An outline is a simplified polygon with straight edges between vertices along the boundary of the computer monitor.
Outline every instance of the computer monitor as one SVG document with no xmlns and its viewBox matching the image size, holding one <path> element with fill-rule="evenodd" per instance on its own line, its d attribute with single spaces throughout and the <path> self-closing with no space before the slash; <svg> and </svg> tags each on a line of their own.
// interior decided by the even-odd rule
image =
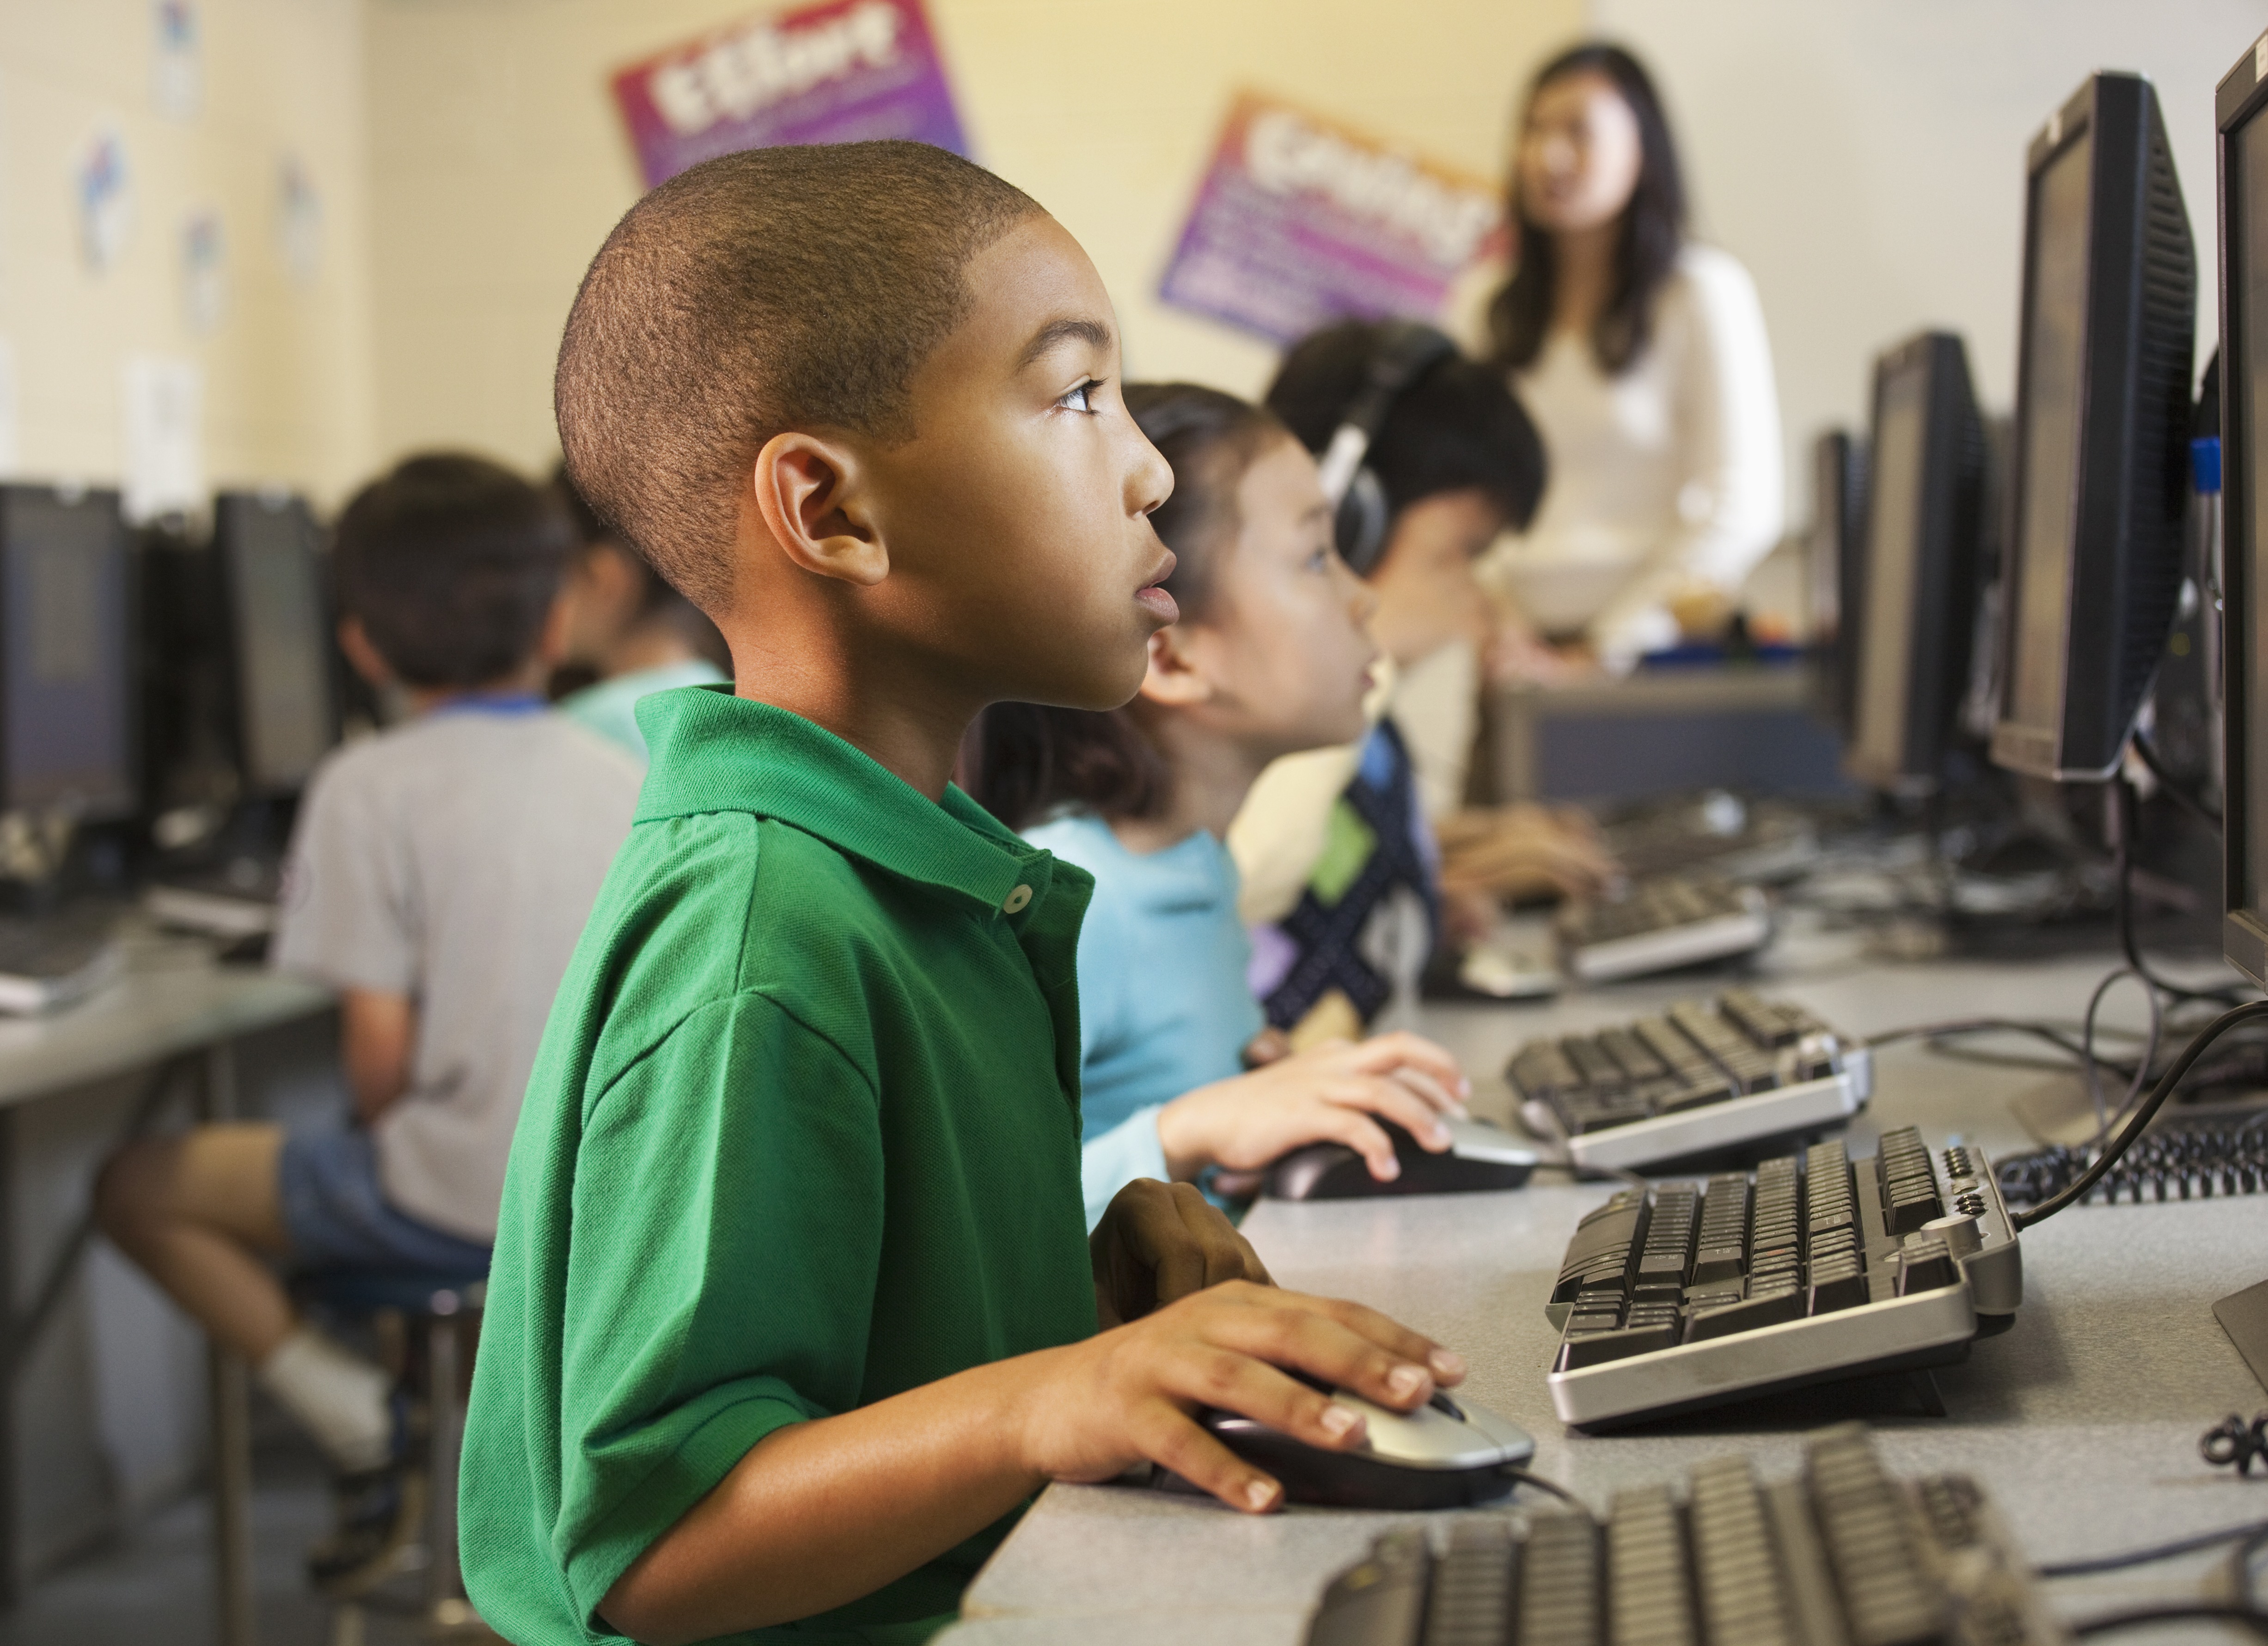
<svg viewBox="0 0 2268 1646">
<path fill-rule="evenodd" d="M 106 821 L 132 815 L 137 801 L 131 571 L 127 536 L 115 492 L 12 484 L 0 488 L 0 810 L 65 814 L 82 821 Z"/>
<path fill-rule="evenodd" d="M 1997 764 L 2026 775 L 2102 782 L 2115 773 L 2167 641 L 2183 577 L 2196 288 L 2195 249 L 2157 99 L 2149 81 L 2135 74 L 2096 73 L 2051 116 L 2030 144 L 2011 524 L 2004 578 L 2004 666 L 1991 753 Z"/>
<path fill-rule="evenodd" d="M 1963 347 L 1955 335 L 1932 331 L 1917 336 L 1881 356 L 1876 364 L 1863 554 L 1855 626 L 1846 620 L 1842 633 L 1855 636 L 1852 724 L 1845 762 L 1849 775 L 1869 787 L 1895 795 L 1926 795 L 1937 788 L 1948 740 L 1968 687 L 1977 591 L 1978 525 L 1984 441 Z"/>
<path fill-rule="evenodd" d="M 2224 623 L 2224 952 L 2230 965 L 2268 988 L 2268 718 L 2261 695 L 2268 687 L 2268 82 L 2257 56 L 2248 52 L 2218 87 Z"/>
<path fill-rule="evenodd" d="M 329 628 L 320 533 L 306 500 L 280 492 L 219 493 L 215 504 L 214 556 L 221 586 L 225 654 L 243 791 L 254 798 L 296 794 L 339 734 L 328 638 Z"/>
<path fill-rule="evenodd" d="M 1860 577 L 1867 459 L 1866 439 L 1842 429 L 1820 433 L 1813 446 L 1813 514 L 1807 543 L 1810 599 L 1810 650 L 1813 662 L 1815 709 L 1822 718 L 1845 738 L 1850 734 L 1854 684 L 1852 666 Z"/>
</svg>

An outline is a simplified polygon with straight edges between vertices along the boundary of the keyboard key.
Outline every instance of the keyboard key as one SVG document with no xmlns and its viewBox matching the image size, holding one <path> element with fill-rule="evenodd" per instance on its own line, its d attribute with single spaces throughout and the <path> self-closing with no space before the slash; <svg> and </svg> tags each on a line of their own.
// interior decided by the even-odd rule
<svg viewBox="0 0 2268 1646">
<path fill-rule="evenodd" d="M 1678 1318 L 1673 1310 L 1667 1323 L 1601 1331 L 1579 1332 L 1577 1317 L 1571 1317 L 1553 1367 L 1554 1371 L 1567 1371 L 1677 1346 L 1679 1340 Z"/>
<path fill-rule="evenodd" d="M 1792 1282 L 1751 1295 L 1742 1301 L 1708 1310 L 1696 1310 L 1687 1314 L 1683 1341 L 1690 1344 L 1804 1318 L 1807 1298 L 1805 1293 Z"/>
<path fill-rule="evenodd" d="M 1611 1504 L 1607 1525 L 1609 1639 L 1614 1646 L 1696 1646 L 1696 1626 L 1684 1546 L 1675 1501 L 1667 1487 L 1654 1487 L 1617 1493 Z"/>
<path fill-rule="evenodd" d="M 1510 1614 L 1513 1578 L 1511 1527 L 1504 1519 L 1491 1517 L 1462 1518 L 1454 1523 L 1447 1551 L 1434 1563 L 1430 1599 L 1425 1613 L 1422 1646 L 1501 1646 Z"/>
<path fill-rule="evenodd" d="M 1598 1532 L 1587 1515 L 1543 1514 L 1531 1519 L 1529 1535 L 1521 1553 L 1517 1578 L 1518 1640 L 1521 1646 L 1597 1646 L 1600 1620 Z"/>
<path fill-rule="evenodd" d="M 1910 1240 L 1901 1248 L 1897 1290 L 1902 1297 L 1956 1285 L 1960 1279 L 1958 1266 L 1944 1239 L 1933 1235 Z"/>
<path fill-rule="evenodd" d="M 1926 1576 L 1912 1545 L 1909 1517 L 1859 1425 L 1831 1430 L 1806 1446 L 1814 1511 L 1842 1595 L 1850 1646 L 1903 1646 L 1939 1639 L 1948 1612 L 1943 1591 Z"/>
<path fill-rule="evenodd" d="M 1796 1638 L 1783 1592 L 1786 1586 L 1761 1494 L 1747 1459 L 1734 1457 L 1704 1461 L 1691 1472 L 1689 1520 L 1705 1635 L 1711 1642 L 1738 1642 L 1740 1646 L 1796 1646 Z"/>
</svg>

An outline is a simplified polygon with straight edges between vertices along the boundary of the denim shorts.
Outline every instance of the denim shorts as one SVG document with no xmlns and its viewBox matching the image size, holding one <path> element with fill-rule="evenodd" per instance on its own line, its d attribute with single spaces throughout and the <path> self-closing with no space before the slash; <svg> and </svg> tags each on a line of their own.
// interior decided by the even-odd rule
<svg viewBox="0 0 2268 1646">
<path fill-rule="evenodd" d="M 419 1269 L 466 1276 L 486 1274 L 491 1248 L 430 1226 L 389 1206 L 379 1186 L 373 1140 L 364 1129 L 327 1128 L 288 1134 L 278 1166 L 281 1209 L 295 1267 Z"/>
</svg>

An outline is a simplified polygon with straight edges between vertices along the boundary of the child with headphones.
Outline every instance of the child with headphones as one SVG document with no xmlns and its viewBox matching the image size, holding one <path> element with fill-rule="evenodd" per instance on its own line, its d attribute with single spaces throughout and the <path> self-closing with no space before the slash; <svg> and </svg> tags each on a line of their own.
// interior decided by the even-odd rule
<svg viewBox="0 0 2268 1646">
<path fill-rule="evenodd" d="M 1595 892 L 1616 872 L 1586 819 L 1529 805 L 1427 816 L 1410 738 L 1387 712 L 1359 743 L 1278 766 L 1259 784 L 1228 838 L 1245 883 L 1255 949 L 1252 979 L 1270 1024 L 1295 1047 L 1359 1036 L 1394 998 L 1412 996 L 1417 976 L 1442 939 L 1480 936 L 1498 897 Z M 1310 335 L 1287 353 L 1266 404 L 1321 460 L 1342 555 L 1366 583 L 1376 605 L 1370 632 L 1402 675 L 1456 640 L 1483 638 L 1490 611 L 1473 563 L 1505 530 L 1526 525 L 1546 483 L 1546 458 L 1536 430 L 1498 374 L 1466 357 L 1434 327 L 1401 321 L 1342 323 Z"/>
<path fill-rule="evenodd" d="M 1329 1139 L 1356 1148 L 1381 1180 L 1399 1174 L 1387 1121 L 1435 1152 L 1448 1144 L 1440 1115 L 1461 1113 L 1468 1084 L 1446 1051 L 1410 1033 L 1322 1046 L 1245 1073 L 1265 1025 L 1246 976 L 1251 952 L 1238 911 L 1238 875 L 1222 839 L 1257 774 L 1280 756 L 1359 738 L 1377 647 L 1366 628 L 1377 602 L 1335 549 L 1332 511 L 1313 458 L 1274 415 L 1230 395 L 1190 385 L 1133 385 L 1123 393 L 1127 409 L 1174 469 L 1174 491 L 1151 519 L 1178 562 L 1167 583 L 1182 617 L 1151 640 L 1146 676 L 1132 704 L 1104 713 L 1001 703 L 985 711 L 961 769 L 975 797 L 1030 841 L 1090 871 L 1096 886 L 1079 940 L 1083 1179 L 1090 1223 L 1134 1179 L 1209 1179 L 1226 1190 L 1293 1147 Z"/>
</svg>

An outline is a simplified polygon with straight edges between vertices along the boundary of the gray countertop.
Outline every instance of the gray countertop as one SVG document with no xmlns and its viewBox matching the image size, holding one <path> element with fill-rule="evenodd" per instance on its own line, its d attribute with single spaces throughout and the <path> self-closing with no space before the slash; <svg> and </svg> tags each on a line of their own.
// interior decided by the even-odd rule
<svg viewBox="0 0 2268 1646">
<path fill-rule="evenodd" d="M 2250 1415 L 2268 1400 L 2211 1315 L 2212 1300 L 2268 1275 L 2268 1196 L 2190 1204 L 2074 1208 L 2023 1236 L 2026 1301 L 2009 1333 L 1977 1342 L 1966 1363 L 1937 1372 L 1945 1418 L 1870 1415 L 1885 1461 L 1901 1475 L 1962 1470 L 1985 1485 L 2027 1553 L 2042 1563 L 2138 1547 L 2268 1516 L 2268 1481 L 2207 1468 L 2196 1453 L 2199 1434 L 2232 1411 Z M 1636 1433 L 1586 1437 L 1556 1420 L 1543 1380 L 1557 1337 L 1543 1308 L 1577 1218 L 1613 1191 L 1547 1172 L 1516 1193 L 1257 1206 L 1244 1227 L 1279 1282 L 1377 1305 L 1462 1351 L 1472 1368 L 1466 1390 L 1535 1435 L 1535 1469 L 1602 1510 L 1620 1487 L 1680 1479 L 1697 1460 L 1730 1451 L 1748 1454 L 1768 1478 L 1793 1473 L 1805 1431 L 1841 1415 L 1824 1397 L 1790 1396 L 1774 1419 L 1696 1416 Z M 1401 1516 L 1298 1509 L 1259 1519 L 1138 1487 L 1051 1487 L 968 1590 L 953 1646 L 1064 1640 L 1296 1642 L 1326 1580 Z M 1980 1015 L 2076 1018 L 2104 960 L 2024 966 L 1962 963 L 1844 968 L 1837 975 L 1763 980 L 1839 1027 L 1867 1036 L 1921 1022 Z M 1852 1137 L 1867 1153 L 1877 1125 L 1919 1124 L 1933 1148 L 1957 1135 L 1994 1154 L 2029 1146 L 2007 1103 L 2055 1077 L 1938 1055 L 1910 1044 L 1878 1054 L 1875 1098 Z M 1498 1071 L 1513 1047 L 1530 1035 L 1620 1021 L 1700 989 L 1691 983 L 1634 985 L 1536 1007 L 1433 1008 L 1425 1026 L 1458 1053 L 1475 1079 L 1475 1110 L 1501 1119 L 1511 1104 Z M 2226 1560 L 2218 1554 L 2052 1586 L 2058 1609 L 2077 1617 L 2142 1601 L 2206 1598 Z M 2110 1020 L 2132 1024 L 2140 1008 L 2130 1000 Z M 2187 1638 L 2227 1638 L 2209 1625 Z"/>
</svg>

